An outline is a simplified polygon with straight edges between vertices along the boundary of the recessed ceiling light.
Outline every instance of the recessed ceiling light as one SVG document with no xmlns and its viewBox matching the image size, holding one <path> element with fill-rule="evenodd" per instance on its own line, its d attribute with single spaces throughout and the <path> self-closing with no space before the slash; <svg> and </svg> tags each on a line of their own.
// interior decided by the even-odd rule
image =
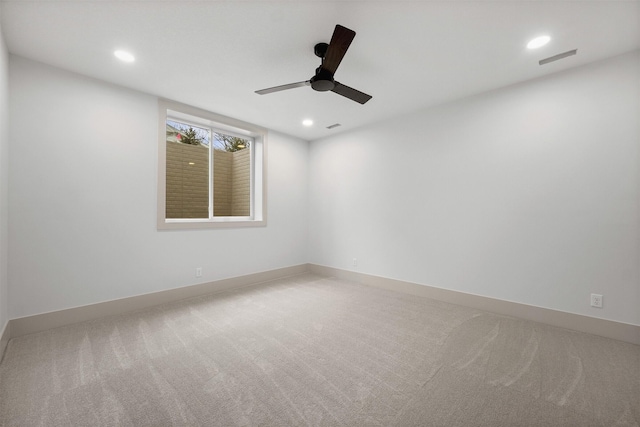
<svg viewBox="0 0 640 427">
<path fill-rule="evenodd" d="M 302 123 L 303 125 L 308 127 L 313 125 L 313 121 L 310 119 L 306 119 L 302 121 Z"/>
<path fill-rule="evenodd" d="M 541 47 L 545 45 L 551 40 L 550 36 L 545 35 L 541 36 L 540 36 L 533 39 L 527 44 L 527 48 L 531 49 L 535 49 Z"/>
<path fill-rule="evenodd" d="M 124 62 L 132 62 L 136 59 L 135 58 L 131 53 L 121 50 L 117 50 L 113 53 L 117 58 Z"/>
</svg>

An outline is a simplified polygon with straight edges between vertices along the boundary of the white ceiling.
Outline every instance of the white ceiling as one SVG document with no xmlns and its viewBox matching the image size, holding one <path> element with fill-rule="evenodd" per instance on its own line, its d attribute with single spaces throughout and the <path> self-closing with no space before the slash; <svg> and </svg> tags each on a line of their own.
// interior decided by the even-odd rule
<svg viewBox="0 0 640 427">
<path fill-rule="evenodd" d="M 67 0 L 3 1 L 2 6 L 2 28 L 11 53 L 117 84 L 192 105 L 303 138 L 313 140 L 404 113 L 563 70 L 640 48 L 640 1 L 223 1 L 71 1 Z M 373 99 L 363 106 L 331 92 L 320 93 L 306 87 L 260 96 L 254 90 L 310 79 L 320 62 L 312 51 L 316 42 L 329 42 L 334 26 L 339 23 L 358 33 L 334 77 L 340 82 L 372 95 Z M 533 52 L 525 48 L 529 38 L 545 33 L 554 38 L 548 45 Z M 578 55 L 540 67 L 537 60 L 577 48 Z M 124 64 L 113 58 L 114 49 L 129 49 L 137 58 L 133 64 Z M 303 118 L 312 118 L 316 125 L 307 129 L 300 124 Z M 342 123 L 340 128 L 326 130 L 333 123 Z"/>
</svg>

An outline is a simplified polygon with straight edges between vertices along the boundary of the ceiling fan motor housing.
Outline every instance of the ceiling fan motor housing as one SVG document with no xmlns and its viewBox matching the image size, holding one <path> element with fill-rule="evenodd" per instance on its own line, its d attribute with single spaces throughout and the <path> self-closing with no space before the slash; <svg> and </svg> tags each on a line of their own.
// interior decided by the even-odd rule
<svg viewBox="0 0 640 427">
<path fill-rule="evenodd" d="M 314 90 L 323 92 L 332 90 L 335 86 L 333 75 L 329 72 L 319 67 L 316 71 L 316 75 L 310 78 L 311 86 Z"/>
</svg>

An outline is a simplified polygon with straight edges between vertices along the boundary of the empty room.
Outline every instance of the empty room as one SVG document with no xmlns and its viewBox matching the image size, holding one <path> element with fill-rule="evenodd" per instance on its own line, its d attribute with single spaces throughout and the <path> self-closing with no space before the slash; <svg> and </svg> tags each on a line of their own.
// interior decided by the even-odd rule
<svg viewBox="0 0 640 427">
<path fill-rule="evenodd" d="M 640 426 L 640 1 L 230 1 L 0 0 L 0 426 Z"/>
</svg>

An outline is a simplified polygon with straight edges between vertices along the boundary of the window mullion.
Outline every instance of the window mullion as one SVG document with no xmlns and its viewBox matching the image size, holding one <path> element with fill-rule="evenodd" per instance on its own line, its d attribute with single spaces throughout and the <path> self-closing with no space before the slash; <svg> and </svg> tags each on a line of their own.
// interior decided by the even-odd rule
<svg viewBox="0 0 640 427">
<path fill-rule="evenodd" d="M 214 215 L 214 151 L 213 147 L 214 139 L 214 134 L 213 129 L 210 128 L 209 158 L 209 178 L 208 176 L 209 184 L 209 219 L 213 219 Z"/>
</svg>

